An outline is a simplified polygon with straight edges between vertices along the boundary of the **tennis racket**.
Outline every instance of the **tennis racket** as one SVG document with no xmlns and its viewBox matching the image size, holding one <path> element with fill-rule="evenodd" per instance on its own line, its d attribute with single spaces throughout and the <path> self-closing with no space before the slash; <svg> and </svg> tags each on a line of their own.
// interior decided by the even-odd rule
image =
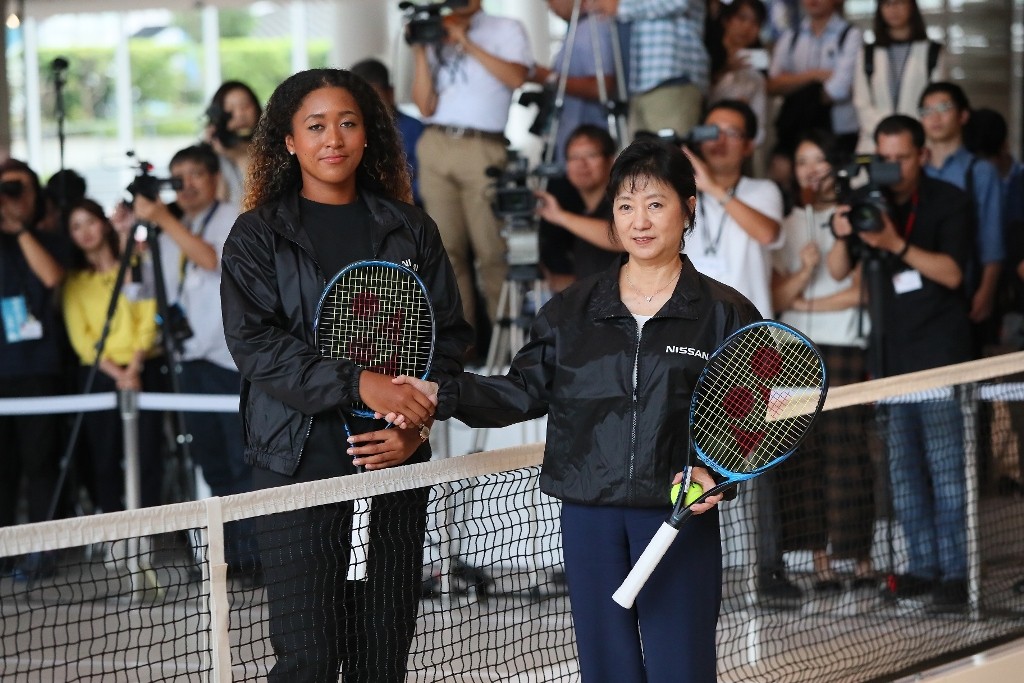
<svg viewBox="0 0 1024 683">
<path fill-rule="evenodd" d="M 335 275 L 327 285 L 318 304 L 315 322 L 315 343 L 320 355 L 329 358 L 350 360 L 362 369 L 393 376 L 403 374 L 426 380 L 433 357 L 435 325 L 433 309 L 425 287 L 420 279 L 411 269 L 398 264 L 382 261 L 359 261 L 348 266 Z M 357 399 L 347 411 L 355 415 L 372 418 L 375 412 Z"/>
<path fill-rule="evenodd" d="M 424 284 L 412 270 L 404 266 L 384 261 L 358 261 L 344 268 L 331 279 L 320 298 L 314 323 L 316 348 L 323 357 L 350 360 L 362 369 L 392 376 L 403 374 L 426 379 L 431 367 L 435 327 L 433 309 Z M 351 550 L 347 578 L 352 581 L 366 579 L 366 550 L 369 540 L 370 498 L 354 501 Z M 374 411 L 356 399 L 346 411 L 356 416 L 374 418 Z M 348 421 L 343 419 L 346 431 L 350 436 Z"/>
<path fill-rule="evenodd" d="M 803 334 L 783 323 L 764 321 L 748 325 L 731 334 L 712 354 L 695 385 L 690 402 L 689 442 L 701 461 L 725 480 L 695 498 L 680 493 L 670 516 L 657 532 L 612 598 L 619 605 L 629 608 L 675 538 L 680 528 L 693 515 L 691 506 L 774 467 L 791 455 L 812 426 L 825 400 L 827 389 L 827 373 L 821 353 Z"/>
</svg>

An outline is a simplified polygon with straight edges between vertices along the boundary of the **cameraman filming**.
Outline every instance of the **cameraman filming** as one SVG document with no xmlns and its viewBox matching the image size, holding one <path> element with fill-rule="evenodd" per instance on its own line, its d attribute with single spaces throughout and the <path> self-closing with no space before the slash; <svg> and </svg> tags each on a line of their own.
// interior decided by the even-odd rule
<svg viewBox="0 0 1024 683">
<path fill-rule="evenodd" d="M 206 394 L 239 394 L 241 377 L 227 348 L 220 308 L 220 260 L 224 244 L 239 211 L 236 205 L 216 199 L 220 176 L 217 157 L 210 145 L 196 145 L 179 150 L 172 158 L 169 167 L 172 178 L 181 182 L 175 201 L 182 214 L 180 219 L 160 200 L 136 194 L 134 204 L 136 216 L 158 226 L 163 231 L 159 237 L 162 267 L 169 303 L 179 307 L 192 334 L 184 339 L 181 369 L 181 387 L 184 392 Z M 222 496 L 251 490 L 251 468 L 243 461 L 242 428 L 238 413 L 187 412 L 185 416 L 187 427 L 193 438 L 191 452 L 213 494 Z M 259 581 L 259 569 L 255 562 L 255 547 L 250 547 L 251 535 L 239 526 L 227 540 L 226 557 L 230 574 L 246 582 Z"/>
<path fill-rule="evenodd" d="M 971 359 L 971 335 L 962 276 L 972 247 L 970 232 L 963 228 L 972 221 L 968 196 L 951 184 L 928 177 L 922 171 L 927 160 L 924 129 L 919 121 L 902 114 L 884 118 L 875 129 L 876 152 L 883 160 L 900 164 L 901 179 L 884 190 L 890 207 L 881 213 L 879 225 L 854 231 L 847 214 L 851 207 L 839 205 L 831 225 L 837 239 L 826 261 L 834 278 L 843 278 L 862 260 L 870 291 L 880 292 L 881 320 L 872 319 L 873 340 L 880 331 L 882 368 L 871 368 L 875 377 L 890 376 L 962 362 Z M 964 506 L 964 456 L 961 412 L 955 396 L 941 399 L 884 406 L 886 446 L 893 508 L 907 538 L 909 554 L 908 573 L 897 576 L 892 597 L 900 598 L 932 593 L 933 609 L 943 611 L 961 609 L 967 602 L 966 531 L 962 513 Z M 880 282 L 872 286 L 868 259 L 877 259 Z"/>
<path fill-rule="evenodd" d="M 414 72 L 411 96 L 428 123 L 417 146 L 420 176 L 420 191 L 426 210 L 436 221 L 457 278 L 466 319 L 475 325 L 476 295 L 474 270 L 492 320 L 496 317 L 499 297 L 506 275 L 505 243 L 500 234 L 500 225 L 490 206 L 487 167 L 506 165 L 505 129 L 514 90 L 524 84 L 533 61 L 526 32 L 521 23 L 511 18 L 491 16 L 481 10 L 481 0 L 468 0 L 462 8 L 453 10 L 444 19 L 445 37 L 438 43 L 426 44 L 413 39 Z"/>
<path fill-rule="evenodd" d="M 249 164 L 250 145 L 252 133 L 262 113 L 260 102 L 253 90 L 245 83 L 238 81 L 226 81 L 215 92 L 206 111 L 208 122 L 202 139 L 212 146 L 220 161 L 220 183 L 217 196 L 222 200 L 231 202 L 237 206 L 241 204 L 244 192 L 244 180 Z"/>
</svg>

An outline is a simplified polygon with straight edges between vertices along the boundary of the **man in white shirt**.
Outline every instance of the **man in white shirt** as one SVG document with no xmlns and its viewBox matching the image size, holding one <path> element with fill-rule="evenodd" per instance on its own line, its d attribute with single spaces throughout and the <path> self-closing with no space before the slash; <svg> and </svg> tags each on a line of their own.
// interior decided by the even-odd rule
<svg viewBox="0 0 1024 683">
<path fill-rule="evenodd" d="M 216 200 L 220 177 L 218 159 L 211 146 L 203 144 L 182 149 L 173 156 L 169 166 L 172 177 L 181 181 L 175 202 L 183 213 L 180 219 L 159 199 L 152 201 L 141 195 L 135 196 L 135 216 L 159 226 L 160 262 L 165 281 L 168 303 L 180 307 L 193 334 L 182 343 L 181 389 L 187 393 L 216 394 L 238 394 L 241 384 L 240 376 L 226 345 L 220 307 L 220 261 L 224 243 L 239 212 L 236 205 Z M 184 418 L 192 437 L 191 452 L 213 494 L 220 496 L 251 490 L 251 468 L 243 460 L 242 429 L 238 413 L 187 412 Z M 237 529 L 227 543 L 226 557 L 230 570 L 245 580 L 252 580 L 257 572 L 255 550 Z"/>
<path fill-rule="evenodd" d="M 742 172 L 743 162 L 753 154 L 758 127 L 757 117 L 748 104 L 737 100 L 723 100 L 713 104 L 702 124 L 718 126 L 719 137 L 700 144 L 699 156 L 684 148 L 694 167 L 698 198 L 696 224 L 686 238 L 684 250 L 697 270 L 734 288 L 749 299 L 766 319 L 773 316 L 771 304 L 771 251 L 782 246 L 783 197 L 774 182 L 746 177 Z M 798 606 L 803 592 L 786 578 L 783 563 L 778 493 L 769 473 L 753 484 L 758 524 L 756 539 L 758 570 L 757 589 L 762 601 L 773 606 L 792 608 Z"/>
<path fill-rule="evenodd" d="M 713 104 L 702 123 L 719 127 L 719 138 L 700 144 L 700 157 L 684 149 L 694 165 L 698 196 L 696 225 L 686 239 L 685 251 L 697 270 L 736 289 L 750 300 L 765 318 L 772 317 L 770 284 L 771 266 L 770 251 L 781 246 L 781 221 L 783 217 L 783 198 L 778 188 L 772 181 L 755 179 L 741 175 L 744 161 L 753 154 L 757 129 L 757 117 L 747 104 L 736 100 L 723 100 Z"/>
<path fill-rule="evenodd" d="M 446 38 L 438 45 L 413 44 L 414 68 L 412 95 L 427 125 L 416 148 L 420 175 L 420 191 L 426 210 L 437 223 L 458 281 L 466 319 L 475 324 L 477 278 L 492 321 L 496 316 L 499 296 L 507 273 L 506 246 L 490 204 L 488 168 L 506 166 L 506 141 L 503 135 L 514 90 L 523 84 L 533 63 L 525 28 L 517 20 L 489 15 L 481 10 L 481 0 L 469 0 L 465 8 L 455 10 L 445 18 Z"/>
</svg>

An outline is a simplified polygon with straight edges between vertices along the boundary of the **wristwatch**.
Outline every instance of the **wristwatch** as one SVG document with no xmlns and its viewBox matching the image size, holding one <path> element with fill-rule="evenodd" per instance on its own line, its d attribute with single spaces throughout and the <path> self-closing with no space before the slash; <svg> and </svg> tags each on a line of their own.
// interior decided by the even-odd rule
<svg viewBox="0 0 1024 683">
<path fill-rule="evenodd" d="M 419 430 L 418 435 L 422 442 L 426 442 L 428 440 L 430 433 L 430 427 L 424 424 L 419 425 Z"/>
</svg>

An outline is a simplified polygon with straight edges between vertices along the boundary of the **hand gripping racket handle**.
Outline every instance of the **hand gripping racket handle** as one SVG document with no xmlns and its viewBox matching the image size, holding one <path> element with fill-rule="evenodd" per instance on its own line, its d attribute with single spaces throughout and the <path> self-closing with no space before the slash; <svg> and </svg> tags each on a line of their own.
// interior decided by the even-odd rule
<svg viewBox="0 0 1024 683">
<path fill-rule="evenodd" d="M 628 609 L 632 607 L 636 597 L 678 534 L 678 529 L 665 521 L 645 549 L 627 577 L 613 595 L 612 599 L 621 606 Z"/>
</svg>

